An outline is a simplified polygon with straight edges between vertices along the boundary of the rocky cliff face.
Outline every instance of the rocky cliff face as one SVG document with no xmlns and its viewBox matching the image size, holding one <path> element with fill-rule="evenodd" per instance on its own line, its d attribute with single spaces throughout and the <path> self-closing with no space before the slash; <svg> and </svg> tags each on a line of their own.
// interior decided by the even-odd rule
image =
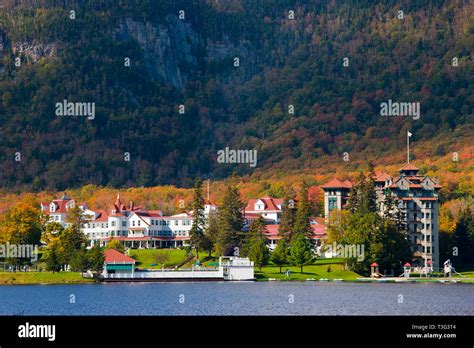
<svg viewBox="0 0 474 348">
<path fill-rule="evenodd" d="M 142 49 L 148 70 L 154 79 L 161 79 L 181 90 L 188 76 L 197 66 L 197 60 L 196 53 L 202 43 L 198 35 L 191 27 L 191 25 L 180 20 L 175 16 L 166 16 L 165 24 L 156 26 L 149 22 L 142 23 L 129 18 L 120 23 L 119 27 L 116 31 L 116 38 L 120 40 L 128 40 L 132 39 L 138 42 Z"/>
<path fill-rule="evenodd" d="M 56 43 L 49 43 L 45 44 L 32 41 L 30 42 L 19 42 L 13 43 L 12 48 L 12 52 L 17 55 L 26 56 L 31 62 L 35 63 L 41 59 L 45 58 L 49 58 L 57 54 L 57 50 L 59 45 Z"/>
<path fill-rule="evenodd" d="M 149 72 L 154 79 L 160 79 L 178 89 L 182 89 L 187 79 L 191 77 L 196 70 L 204 68 L 199 65 L 235 57 L 254 59 L 250 42 L 243 40 L 237 43 L 233 42 L 225 35 L 222 40 L 218 41 L 204 39 L 192 28 L 191 24 L 180 20 L 176 16 L 168 15 L 164 24 L 156 25 L 149 22 L 141 22 L 128 18 L 121 22 L 115 33 L 116 39 L 121 40 L 134 40 L 138 42 L 143 51 L 144 58 Z M 251 75 L 255 70 L 247 59 L 246 75 Z M 232 73 L 231 66 L 229 66 L 230 73 Z"/>
<path fill-rule="evenodd" d="M 3 58 L 5 50 L 4 34 L 1 31 L 0 34 L 0 74 L 3 73 Z"/>
</svg>

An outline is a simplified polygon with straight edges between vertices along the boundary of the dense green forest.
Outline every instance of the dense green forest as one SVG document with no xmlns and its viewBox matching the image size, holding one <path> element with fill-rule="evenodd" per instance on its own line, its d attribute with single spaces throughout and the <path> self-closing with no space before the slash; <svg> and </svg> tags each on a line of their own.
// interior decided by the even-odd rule
<svg viewBox="0 0 474 348">
<path fill-rule="evenodd" d="M 220 1 L 203 0 L 143 1 L 12 1 L 0 1 L 0 170 L 0 187 L 7 189 L 56 190 L 88 184 L 119 186 L 147 186 L 167 184 L 191 186 L 195 176 L 225 178 L 235 171 L 242 175 L 277 167 L 289 171 L 315 165 L 321 156 L 370 151 L 375 158 L 404 150 L 406 132 L 409 128 L 419 142 L 443 137 L 448 148 L 453 137 L 473 138 L 474 65 L 472 59 L 474 43 L 474 5 L 467 0 L 441 1 L 254 1 L 250 0 Z M 258 166 L 221 164 L 216 162 L 216 152 L 228 146 L 233 149 L 258 149 Z M 402 102 L 420 102 L 422 115 L 418 120 L 408 117 L 380 117 L 380 104 L 390 99 Z M 55 116 L 55 104 L 64 100 L 95 103 L 95 118 Z M 446 149 L 438 146 L 434 155 L 445 155 Z M 178 111 L 181 104 L 185 106 L 183 115 Z M 291 104 L 294 114 L 288 112 Z"/>
</svg>

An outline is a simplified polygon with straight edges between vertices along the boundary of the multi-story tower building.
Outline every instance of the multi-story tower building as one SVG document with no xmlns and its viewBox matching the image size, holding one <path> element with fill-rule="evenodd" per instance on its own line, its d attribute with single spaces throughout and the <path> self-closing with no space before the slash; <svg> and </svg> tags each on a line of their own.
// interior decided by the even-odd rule
<svg viewBox="0 0 474 348">
<path fill-rule="evenodd" d="M 336 209 L 340 210 L 346 207 L 350 191 L 352 188 L 352 184 L 349 180 L 341 181 L 337 179 L 333 179 L 321 187 L 324 191 L 324 212 L 326 220 L 332 210 Z"/>
<path fill-rule="evenodd" d="M 436 178 L 431 178 L 423 175 L 419 175 L 419 169 L 414 165 L 409 163 L 400 169 L 400 176 L 395 178 L 390 178 L 387 182 L 385 188 L 385 194 L 389 189 L 398 200 L 398 209 L 403 216 L 406 223 L 407 236 L 410 243 L 414 262 L 421 266 L 427 266 L 432 265 L 436 270 L 440 267 L 439 252 L 438 193 L 441 187 L 438 183 Z"/>
<path fill-rule="evenodd" d="M 384 203 L 389 190 L 396 202 L 396 208 L 402 217 L 413 256 L 413 263 L 420 266 L 428 266 L 432 265 L 436 270 L 439 266 L 438 205 L 438 193 L 441 187 L 438 183 L 436 178 L 420 175 L 417 167 L 409 163 L 399 170 L 399 177 L 393 177 L 383 172 L 378 174 L 374 177 L 378 211 L 382 214 L 386 209 Z M 328 218 L 331 211 L 335 209 L 344 209 L 351 191 L 351 182 L 334 179 L 322 186 L 324 191 L 325 201 L 325 217 Z"/>
</svg>

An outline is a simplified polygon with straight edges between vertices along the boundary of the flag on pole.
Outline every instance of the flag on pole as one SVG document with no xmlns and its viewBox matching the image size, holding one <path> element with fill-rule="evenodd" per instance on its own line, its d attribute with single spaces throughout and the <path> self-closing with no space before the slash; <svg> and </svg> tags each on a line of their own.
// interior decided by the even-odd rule
<svg viewBox="0 0 474 348">
<path fill-rule="evenodd" d="M 407 131 L 407 163 L 410 163 L 410 149 L 409 144 L 410 146 L 410 142 L 409 140 L 412 135 L 413 134 L 409 131 Z"/>
</svg>

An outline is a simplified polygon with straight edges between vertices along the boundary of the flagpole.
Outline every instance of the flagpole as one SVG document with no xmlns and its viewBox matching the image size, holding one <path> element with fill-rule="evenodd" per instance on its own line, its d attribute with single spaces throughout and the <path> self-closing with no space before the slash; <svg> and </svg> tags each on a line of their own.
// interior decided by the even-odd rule
<svg viewBox="0 0 474 348">
<path fill-rule="evenodd" d="M 409 148 L 410 143 L 409 141 L 410 137 L 410 133 L 408 130 L 407 135 L 407 163 L 411 162 L 410 161 Z"/>
<path fill-rule="evenodd" d="M 208 179 L 207 182 L 207 199 L 209 202 L 210 196 L 210 179 Z"/>
</svg>

